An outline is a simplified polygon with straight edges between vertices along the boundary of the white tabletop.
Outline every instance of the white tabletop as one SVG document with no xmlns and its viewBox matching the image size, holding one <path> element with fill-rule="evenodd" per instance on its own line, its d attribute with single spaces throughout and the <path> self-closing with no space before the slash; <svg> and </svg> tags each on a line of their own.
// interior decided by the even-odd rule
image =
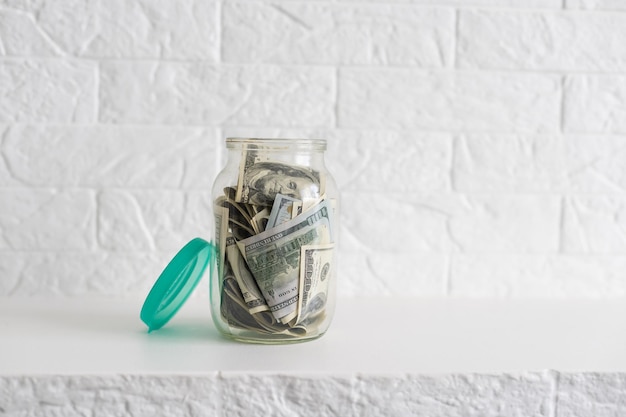
<svg viewBox="0 0 626 417">
<path fill-rule="evenodd" d="M 368 373 L 387 374 L 406 373 L 518 372 L 552 369 L 565 372 L 593 371 L 626 372 L 626 300 L 470 300 L 448 299 L 339 299 L 334 321 L 328 333 L 318 340 L 294 345 L 274 346 L 247 345 L 222 338 L 213 326 L 206 299 L 193 298 L 165 328 L 149 334 L 138 316 L 142 300 L 90 299 L 60 299 L 44 300 L 0 298 L 0 375 L 33 374 L 102 374 L 121 373 L 144 374 L 175 374 L 225 372 L 322 374 Z"/>
</svg>

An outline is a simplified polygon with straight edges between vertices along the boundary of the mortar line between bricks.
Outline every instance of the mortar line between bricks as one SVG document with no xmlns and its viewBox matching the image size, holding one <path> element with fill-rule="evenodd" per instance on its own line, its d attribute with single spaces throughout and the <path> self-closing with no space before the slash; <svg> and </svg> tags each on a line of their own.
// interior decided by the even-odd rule
<svg viewBox="0 0 626 417">
<path fill-rule="evenodd" d="M 209 124 L 205 125 L 197 124 L 147 124 L 132 122 L 130 123 L 100 123 L 96 125 L 86 124 L 81 125 L 63 124 L 56 124 L 52 125 L 44 123 L 30 124 L 10 124 L 13 126 L 32 126 L 47 127 L 51 126 L 66 127 L 90 127 L 94 126 L 101 127 L 140 128 L 204 128 L 221 127 L 225 129 L 265 129 L 300 130 L 311 130 L 316 129 L 321 130 L 340 131 L 342 130 L 354 132 L 368 131 L 375 132 L 411 132 L 425 134 L 445 134 L 449 135 L 463 133 L 467 134 L 494 135 L 513 135 L 517 136 L 524 135 L 560 135 L 559 130 L 549 131 L 525 131 L 503 130 L 461 129 L 455 129 L 447 130 L 423 128 L 418 126 L 394 127 L 368 126 L 339 126 L 335 128 L 325 125 L 284 126 L 246 125 L 221 125 Z M 579 133 L 571 132 L 567 133 L 571 135 L 586 135 L 593 136 L 597 135 L 618 136 L 623 136 L 623 134 L 616 132 L 607 133 L 599 132 L 583 132 Z"/>
<path fill-rule="evenodd" d="M 64 57 L 22 56 L 0 56 L 0 64 L 7 62 L 47 61 L 54 62 L 64 62 L 121 63 L 128 63 L 181 64 L 198 64 L 226 68 L 236 68 L 247 67 L 254 68 L 273 67 L 301 69 L 317 69 L 322 68 L 331 69 L 339 65 L 347 69 L 372 71 L 401 70 L 421 71 L 428 75 L 440 73 L 483 74 L 487 73 L 520 74 L 546 74 L 559 75 L 564 72 L 575 75 L 610 76 L 626 76 L 625 69 L 604 70 L 568 68 L 549 68 L 543 69 L 518 67 L 514 68 L 490 67 L 452 68 L 444 66 L 423 66 L 412 64 L 388 64 L 362 63 L 364 64 L 337 62 L 320 63 L 310 62 L 256 62 L 252 61 L 246 62 L 235 62 L 222 60 L 221 54 L 222 45 L 220 45 L 220 58 L 217 62 L 214 57 L 210 57 L 198 59 L 185 59 L 150 57 L 141 58 L 135 57 L 84 57 L 68 56 Z M 624 9 L 621 13 L 626 13 Z"/>
<path fill-rule="evenodd" d="M 182 193 L 209 193 L 210 191 L 205 187 L 183 188 L 175 186 L 137 186 L 127 187 L 116 184 L 109 185 L 105 184 L 82 185 L 78 184 L 62 184 L 56 185 L 0 186 L 0 191 L 18 191 L 22 190 L 35 191 L 101 191 L 104 186 L 107 191 L 140 192 L 145 191 L 149 192 L 158 191 L 176 191 Z M 537 192 L 538 191 L 521 191 L 517 192 L 511 191 L 443 191 L 434 193 L 427 190 L 414 193 L 414 197 L 444 196 L 459 197 L 551 197 L 554 199 L 583 197 L 586 198 L 604 198 L 608 197 L 624 199 L 624 194 L 619 192 L 605 193 L 567 193 L 557 189 L 557 190 Z M 377 191 L 370 189 L 360 189 L 342 188 L 342 193 L 350 194 L 367 192 L 374 195 L 400 196 L 405 194 L 406 190 L 401 189 L 395 190 Z"/>
<path fill-rule="evenodd" d="M 560 380 L 560 372 L 554 371 L 551 372 L 552 376 L 551 381 L 550 387 L 551 385 L 550 400 L 550 404 L 549 417 L 558 417 L 558 392 Z"/>
<path fill-rule="evenodd" d="M 565 81 L 566 75 L 562 75 L 560 81 L 560 101 L 559 128 L 562 136 L 565 132 Z"/>
<path fill-rule="evenodd" d="M 556 135 L 560 132 L 523 132 L 511 130 L 497 130 L 463 129 L 450 130 L 422 128 L 410 126 L 404 127 L 364 127 L 350 126 L 333 128 L 326 125 L 308 125 L 292 126 L 270 125 L 226 125 L 218 123 L 207 124 L 179 123 L 153 123 L 131 122 L 126 123 L 100 122 L 96 124 L 90 123 L 34 122 L 0 122 L 0 126 L 21 127 L 47 127 L 88 128 L 132 128 L 191 129 L 207 129 L 218 128 L 227 129 L 304 130 L 320 129 L 334 131 L 347 131 L 396 132 L 414 132 L 420 134 L 436 134 L 449 135 L 463 133 L 470 134 L 517 135 Z M 601 135 L 621 137 L 621 133 L 584 132 L 586 133 L 570 133 L 574 135 L 587 135 L 592 136 Z"/>
<path fill-rule="evenodd" d="M 564 72 L 575 75 L 608 76 L 625 76 L 624 69 L 604 70 L 565 68 L 552 68 L 544 69 L 522 68 L 479 67 L 473 68 L 453 68 L 442 66 L 423 66 L 408 64 L 383 65 L 370 63 L 358 64 L 335 62 L 322 63 L 306 62 L 295 63 L 291 62 L 232 62 L 221 59 L 216 62 L 215 58 L 195 59 L 182 59 L 151 57 L 142 58 L 130 57 L 52 57 L 30 56 L 2 56 L 0 60 L 0 65 L 4 62 L 48 61 L 53 62 L 96 62 L 101 64 L 106 63 L 136 63 L 141 62 L 159 64 L 183 64 L 195 65 L 199 64 L 224 68 L 235 68 L 248 67 L 252 68 L 277 67 L 288 69 L 331 69 L 339 65 L 346 69 L 371 71 L 399 70 L 421 72 L 425 75 L 450 74 L 479 74 L 494 73 L 528 75 L 537 74 L 560 75 Z"/>
<path fill-rule="evenodd" d="M 388 64 L 364 63 L 363 64 L 340 62 L 317 63 L 313 62 L 246 61 L 238 62 L 221 60 L 219 63 L 205 60 L 185 60 L 149 58 L 100 58 L 100 61 L 118 63 L 133 63 L 140 62 L 159 64 L 164 63 L 193 65 L 198 64 L 227 68 L 248 68 L 278 67 L 286 69 L 331 69 L 338 65 L 346 69 L 371 71 L 400 70 L 408 70 L 418 72 L 422 71 L 426 75 L 433 75 L 451 73 L 475 73 L 480 74 L 491 73 L 514 74 L 526 75 L 531 74 L 541 74 L 558 75 L 564 72 L 575 75 L 610 76 L 624 76 L 624 69 L 602 70 L 567 68 L 527 68 L 519 67 L 513 68 L 491 67 L 461 67 L 439 66 L 423 66 L 412 64 Z M 24 60 L 33 60 L 29 57 L 15 57 Z M 34 60 L 43 60 L 48 58 L 34 58 Z M 0 58 L 1 63 L 3 58 Z"/>
<path fill-rule="evenodd" d="M 415 127 L 373 127 L 339 126 L 335 128 L 321 125 L 315 126 L 308 125 L 304 126 L 250 125 L 195 124 L 179 123 L 180 124 L 144 123 L 135 122 L 129 123 L 114 123 L 108 122 L 88 123 L 38 122 L 16 122 L 0 121 L 0 126 L 19 127 L 55 127 L 78 128 L 117 128 L 128 129 L 132 128 L 159 129 L 210 129 L 214 128 L 231 129 L 298 130 L 319 130 L 357 132 L 382 132 L 401 133 L 409 131 L 418 134 L 427 134 L 450 135 L 460 134 L 477 135 L 549 136 L 562 135 L 557 131 L 543 131 L 539 132 L 527 131 L 501 130 L 461 129 L 454 129 L 446 130 Z M 566 136 L 587 136 L 591 137 L 600 136 L 619 138 L 624 137 L 625 132 L 581 131 L 577 132 L 571 131 L 562 134 Z"/>
<path fill-rule="evenodd" d="M 228 129 L 293 130 L 323 130 L 333 132 L 345 132 L 400 133 L 411 132 L 416 134 L 453 135 L 461 134 L 474 135 L 546 136 L 562 135 L 557 131 L 544 131 L 540 132 L 504 130 L 458 129 L 445 130 L 414 127 L 376 127 L 342 126 L 333 127 L 325 126 L 289 126 L 267 125 L 260 126 L 246 125 L 195 124 L 165 124 L 129 123 L 69 123 L 53 122 L 49 123 L 43 122 L 4 122 L 0 121 L 0 125 L 12 128 L 23 127 L 35 127 L 81 129 L 88 128 L 100 129 L 104 128 L 135 129 L 202 129 L 206 130 L 215 128 Z M 587 136 L 591 137 L 600 136 L 616 138 L 622 138 L 626 132 L 604 132 L 600 131 L 588 132 L 574 132 L 570 131 L 562 134 L 564 136 Z"/>
<path fill-rule="evenodd" d="M 216 388 L 217 394 L 216 404 L 217 416 L 222 417 L 225 415 L 223 397 L 224 399 L 224 390 L 223 371 L 219 370 L 221 371 L 217 371 L 215 380 L 216 382 Z"/>
</svg>

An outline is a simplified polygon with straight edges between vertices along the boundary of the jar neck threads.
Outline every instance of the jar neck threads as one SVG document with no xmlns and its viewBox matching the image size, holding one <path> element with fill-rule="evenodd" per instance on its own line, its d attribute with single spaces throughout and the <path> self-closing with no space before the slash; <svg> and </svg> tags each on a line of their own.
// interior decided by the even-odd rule
<svg viewBox="0 0 626 417">
<path fill-rule="evenodd" d="M 245 138 L 231 137 L 226 139 L 226 147 L 229 149 L 239 149 L 247 145 L 252 145 L 261 146 L 268 151 L 277 152 L 321 152 L 325 151 L 327 147 L 326 140 L 322 139 L 293 139 L 271 138 Z"/>
</svg>

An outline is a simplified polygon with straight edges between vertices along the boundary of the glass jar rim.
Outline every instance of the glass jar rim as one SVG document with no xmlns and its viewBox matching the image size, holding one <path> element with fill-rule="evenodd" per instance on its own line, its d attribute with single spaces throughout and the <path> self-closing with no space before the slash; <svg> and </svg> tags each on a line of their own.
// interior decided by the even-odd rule
<svg viewBox="0 0 626 417">
<path fill-rule="evenodd" d="M 327 141 L 323 139 L 287 138 L 267 138 L 253 137 L 249 138 L 239 137 L 230 137 L 226 138 L 226 148 L 233 148 L 240 145 L 249 144 L 263 145 L 272 147 L 289 149 L 298 148 L 313 150 L 327 150 Z"/>
</svg>

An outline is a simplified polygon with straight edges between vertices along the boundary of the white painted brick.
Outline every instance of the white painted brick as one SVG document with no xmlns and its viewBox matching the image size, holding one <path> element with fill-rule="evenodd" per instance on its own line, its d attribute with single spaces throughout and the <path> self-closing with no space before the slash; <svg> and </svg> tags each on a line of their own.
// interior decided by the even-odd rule
<svg viewBox="0 0 626 417">
<path fill-rule="evenodd" d="M 451 291 L 450 295 L 461 297 L 557 297 L 602 298 L 623 297 L 626 293 L 626 283 L 623 278 L 623 272 L 626 267 L 626 257 L 620 256 L 549 254 L 528 255 L 506 254 L 455 254 L 451 260 L 450 287 Z"/>
<path fill-rule="evenodd" d="M 342 194 L 342 224 L 341 244 L 354 251 L 366 250 L 380 254 L 413 254 L 417 252 L 444 252 L 452 248 L 453 243 L 448 232 L 448 222 L 458 201 L 450 196 L 409 196 L 405 193 L 367 193 L 346 192 Z"/>
<path fill-rule="evenodd" d="M 587 9 L 610 10 L 626 10 L 626 4 L 621 0 L 565 0 L 566 4 L 566 7 L 573 9 Z"/>
<path fill-rule="evenodd" d="M 91 123 L 96 121 L 96 98 L 97 94 L 96 71 L 96 63 L 71 60 L 2 60 L 0 64 L 0 122 L 24 122 L 61 123 Z"/>
<path fill-rule="evenodd" d="M 128 376 L 124 375 L 96 376 L 7 376 L 0 378 L 0 392 L 8 393 L 0 398 L 0 405 L 8 415 L 58 415 L 77 416 L 95 412 L 99 415 L 174 416 L 184 415 L 315 416 L 347 415 L 372 416 L 401 415 L 433 415 L 445 417 L 551 416 L 550 393 L 552 378 L 548 373 L 489 374 L 474 374 L 386 376 L 362 375 L 356 378 L 336 376 L 252 375 L 217 375 Z M 568 378 L 588 383 L 600 381 L 600 387 L 606 386 L 616 389 L 622 385 L 621 377 L 617 375 L 576 374 L 572 377 L 560 376 L 564 385 Z M 596 388 L 599 399 L 621 400 L 616 390 L 604 395 Z M 603 411 L 615 410 L 619 402 L 601 404 Z M 568 394 L 566 386 L 562 388 L 564 396 Z"/>
<path fill-rule="evenodd" d="M 453 185 L 455 191 L 466 192 L 508 192 L 574 193 L 617 194 L 626 190 L 626 170 L 625 137 L 617 135 L 546 135 L 467 134 L 455 136 L 455 146 L 453 168 Z"/>
<path fill-rule="evenodd" d="M 338 269 L 337 277 L 338 295 L 344 297 L 405 297 L 409 295 L 418 297 L 431 296 L 444 296 L 448 262 L 447 255 L 434 253 L 381 253 L 375 250 L 367 251 L 363 250 L 357 251 L 350 248 L 349 239 L 343 233 L 340 237 L 340 245 L 337 259 Z"/>
<path fill-rule="evenodd" d="M 133 376 L 7 376 L 0 378 L 1 406 L 6 415 L 82 415 L 95 411 L 100 415 L 115 415 L 129 413 L 139 416 L 214 415 L 261 415 L 269 410 L 272 415 L 349 415 L 372 416 L 418 414 L 456 417 L 523 416 L 622 416 L 624 411 L 624 375 L 619 373 L 566 373 L 554 374 L 557 379 L 556 404 L 551 404 L 553 377 L 546 373 L 492 374 L 477 374 L 386 376 L 361 376 L 356 379 L 337 377 L 303 377 L 276 375 L 260 376 L 228 375 L 219 377 L 215 375 Z M 308 395 L 297 396 L 300 391 Z"/>
<path fill-rule="evenodd" d="M 422 415 L 448 417 L 544 416 L 550 416 L 550 376 L 541 373 L 490 375 L 468 374 L 432 376 L 422 375 L 410 375 L 403 379 L 388 377 L 362 377 L 358 379 L 355 389 L 355 415 L 367 417 L 395 415 Z"/>
<path fill-rule="evenodd" d="M 445 251 L 451 244 L 446 228 L 447 215 L 444 204 L 438 204 L 444 208 L 440 208 L 426 197 L 421 201 L 414 199 L 407 201 L 403 194 L 367 194 L 347 192 L 342 194 L 341 218 L 338 259 L 338 295 L 352 297 L 369 296 L 405 296 L 409 294 L 417 296 L 444 296 L 448 261 Z"/>
<path fill-rule="evenodd" d="M 428 67 L 443 67 L 451 62 L 453 43 L 454 21 L 454 11 L 450 9 L 416 7 L 400 5 L 340 5 L 305 3 L 226 2 L 223 11 L 223 21 L 222 50 L 225 61 L 243 63 L 260 62 L 323 64 L 390 65 L 406 65 Z"/>
<path fill-rule="evenodd" d="M 100 118 L 103 122 L 120 123 L 205 124 L 219 123 L 240 125 L 307 126 L 320 126 L 330 124 L 333 119 L 334 73 L 331 69 L 265 66 L 253 67 L 215 66 L 201 63 L 147 62 L 106 62 L 101 65 L 102 77 L 100 91 L 102 113 Z"/>
<path fill-rule="evenodd" d="M 100 23 L 97 18 L 97 14 L 100 7 L 97 0 L 67 0 L 51 3 L 44 0 L 0 0 L 0 6 L 29 15 L 36 25 L 36 30 L 44 35 L 47 40 L 52 44 L 55 51 L 64 56 L 78 52 L 71 50 L 70 45 L 91 40 Z"/>
<path fill-rule="evenodd" d="M 334 377 L 315 377 L 284 375 L 249 375 L 225 374 L 220 378 L 223 409 L 222 414 L 230 416 L 310 416 L 340 416 L 350 415 L 350 397 L 352 385 L 350 378 Z"/>
<path fill-rule="evenodd" d="M 199 237 L 209 240 L 213 229 L 212 203 L 210 192 L 191 191 L 143 190 L 132 191 L 124 190 L 106 190 L 98 195 L 98 239 L 103 248 L 114 251 L 130 251 L 171 250 L 179 249 L 192 238 Z"/>
<path fill-rule="evenodd" d="M 3 8 L 12 9 L 17 11 L 30 12 L 35 12 L 41 8 L 45 0 L 0 0 L 0 4 Z"/>
<path fill-rule="evenodd" d="M 615 135 L 568 135 L 565 137 L 566 153 L 568 190 L 573 193 L 616 194 L 622 194 L 626 189 L 626 137 Z"/>
<path fill-rule="evenodd" d="M 449 229 L 450 239 L 461 252 L 529 253 L 557 252 L 559 245 L 559 233 L 561 202 L 559 197 L 548 195 L 503 195 L 467 195 L 460 198 L 449 221 Z"/>
<path fill-rule="evenodd" d="M 486 252 L 509 253 L 533 253 L 558 251 L 561 202 L 559 197 L 548 195 L 472 195 L 458 196 L 451 194 L 408 195 L 404 193 L 369 194 L 344 192 L 342 202 L 342 240 L 348 239 L 350 250 L 376 251 L 380 254 L 407 254 L 457 251 L 475 253 Z M 351 211 L 352 207 L 361 209 Z"/>
<path fill-rule="evenodd" d="M 430 133 L 422 134 L 411 131 L 398 131 L 334 130 L 329 133 L 327 158 L 328 164 L 332 169 L 342 191 L 375 192 L 440 193 L 450 190 L 450 164 L 452 152 L 452 135 Z"/>
<path fill-rule="evenodd" d="M 587 71 L 622 71 L 626 69 L 626 43 L 622 41 L 626 36 L 626 16 L 622 14 L 562 12 L 527 13 L 504 11 L 461 11 L 459 17 L 458 63 L 460 67 L 469 68 L 524 69 Z"/>
<path fill-rule="evenodd" d="M 126 57 L 139 58 L 195 59 L 201 59 L 216 62 L 218 53 L 218 33 L 217 2 L 193 0 L 180 2 L 135 0 L 130 1 L 118 0 L 106 1 L 106 8 L 96 0 L 74 0 L 61 2 L 45 2 L 34 10 L 39 25 L 67 54 L 98 58 L 107 57 L 122 58 Z"/>
<path fill-rule="evenodd" d="M 15 296 L 19 297 L 42 296 L 82 296 L 90 294 L 123 297 L 145 297 L 151 287 L 168 262 L 175 255 L 175 250 L 167 252 L 110 252 L 100 251 L 84 252 L 70 251 L 36 252 L 25 251 L 11 252 L 0 252 L 0 274 L 4 277 L 0 282 L 0 296 Z M 200 289 L 195 292 L 202 296 L 208 295 Z"/>
<path fill-rule="evenodd" d="M 246 89 L 243 101 L 239 96 L 239 104 L 224 121 L 224 125 L 269 126 L 304 127 L 326 127 L 335 123 L 334 102 L 336 94 L 336 77 L 334 69 L 321 67 L 252 66 L 254 67 L 242 67 L 238 83 L 243 83 Z M 225 66 L 224 72 L 230 75 L 233 68 Z M 232 91 L 223 91 L 224 96 L 232 96 Z"/>
<path fill-rule="evenodd" d="M 217 396 L 217 375 L 193 376 L 120 376 L 116 375 L 104 376 L 19 376 L 0 378 L 0 391 L 5 393 L 0 400 L 1 409 L 10 416 L 32 415 L 71 416 L 82 416 L 89 414 L 104 416 L 122 415 L 145 416 L 217 415 L 220 404 L 214 400 Z"/>
<path fill-rule="evenodd" d="M 374 297 L 382 295 L 400 297 L 405 297 L 409 294 L 416 297 L 433 296 L 445 296 L 445 283 L 448 265 L 447 255 L 427 253 L 416 253 L 409 255 L 405 253 L 379 253 L 375 252 L 365 254 L 365 264 L 358 264 L 354 265 L 359 269 L 366 264 L 371 271 L 374 278 L 372 282 L 378 285 L 373 285 L 369 282 L 363 282 L 357 275 L 353 276 L 352 285 L 356 291 L 349 295 L 359 297 L 370 296 Z"/>
<path fill-rule="evenodd" d="M 36 126 L 18 125 L 0 127 L 1 153 L 4 157 L 0 161 L 0 185 L 61 186 L 75 185 L 97 187 L 141 187 L 174 188 L 178 187 L 210 189 L 218 169 L 215 149 L 223 144 L 217 142 L 215 129 L 167 127 L 71 126 Z"/>
<path fill-rule="evenodd" d="M 610 196 L 572 196 L 565 199 L 563 218 L 562 243 L 563 250 L 568 253 L 612 253 L 616 254 L 623 253 L 626 249 L 626 199 L 620 195 Z"/>
<path fill-rule="evenodd" d="M 238 86 L 233 82 L 239 77 L 239 71 L 235 70 L 227 73 L 212 65 L 150 61 L 145 62 L 105 62 L 101 64 L 100 106 L 101 106 L 100 120 L 107 123 L 131 123 L 190 124 L 219 123 L 228 117 L 232 112 L 243 104 L 246 94 L 245 85 Z M 220 85 L 231 91 L 220 92 Z"/>
<path fill-rule="evenodd" d="M 568 374 L 564 373 L 559 375 L 557 391 L 556 417 L 584 417 L 588 416 L 621 417 L 626 413 L 626 376 L 622 373 L 578 373 Z"/>
<path fill-rule="evenodd" d="M 62 53 L 50 39 L 46 33 L 39 28 L 33 16 L 29 14 L 16 10 L 4 9 L 0 9 L 0 56 L 60 56 Z"/>
<path fill-rule="evenodd" d="M 9 189 L 0 189 L 0 199 L 2 209 L 0 213 L 0 250 L 8 249 L 19 250 L 68 250 L 81 249 L 85 250 L 93 248 L 95 244 L 95 199 L 92 191 L 86 190 L 52 190 L 42 189 L 13 188 Z"/>
<path fill-rule="evenodd" d="M 491 74 L 469 73 L 427 73 L 406 69 L 346 69 L 340 71 L 339 86 L 338 121 L 340 127 L 361 128 L 365 127 L 384 128 L 418 128 L 446 130 L 459 130 L 537 132 L 558 131 L 560 121 L 560 83 L 558 77 L 552 75 L 495 73 Z"/>
<path fill-rule="evenodd" d="M 564 131 L 578 133 L 626 133 L 626 76 L 618 75 L 571 75 L 566 77 L 564 93 Z"/>
<path fill-rule="evenodd" d="M 564 140 L 560 135 L 519 135 L 487 134 L 469 134 L 456 136 L 453 167 L 453 183 L 455 191 L 466 192 L 542 192 L 559 191 L 563 189 L 566 181 L 566 158 Z"/>
</svg>

